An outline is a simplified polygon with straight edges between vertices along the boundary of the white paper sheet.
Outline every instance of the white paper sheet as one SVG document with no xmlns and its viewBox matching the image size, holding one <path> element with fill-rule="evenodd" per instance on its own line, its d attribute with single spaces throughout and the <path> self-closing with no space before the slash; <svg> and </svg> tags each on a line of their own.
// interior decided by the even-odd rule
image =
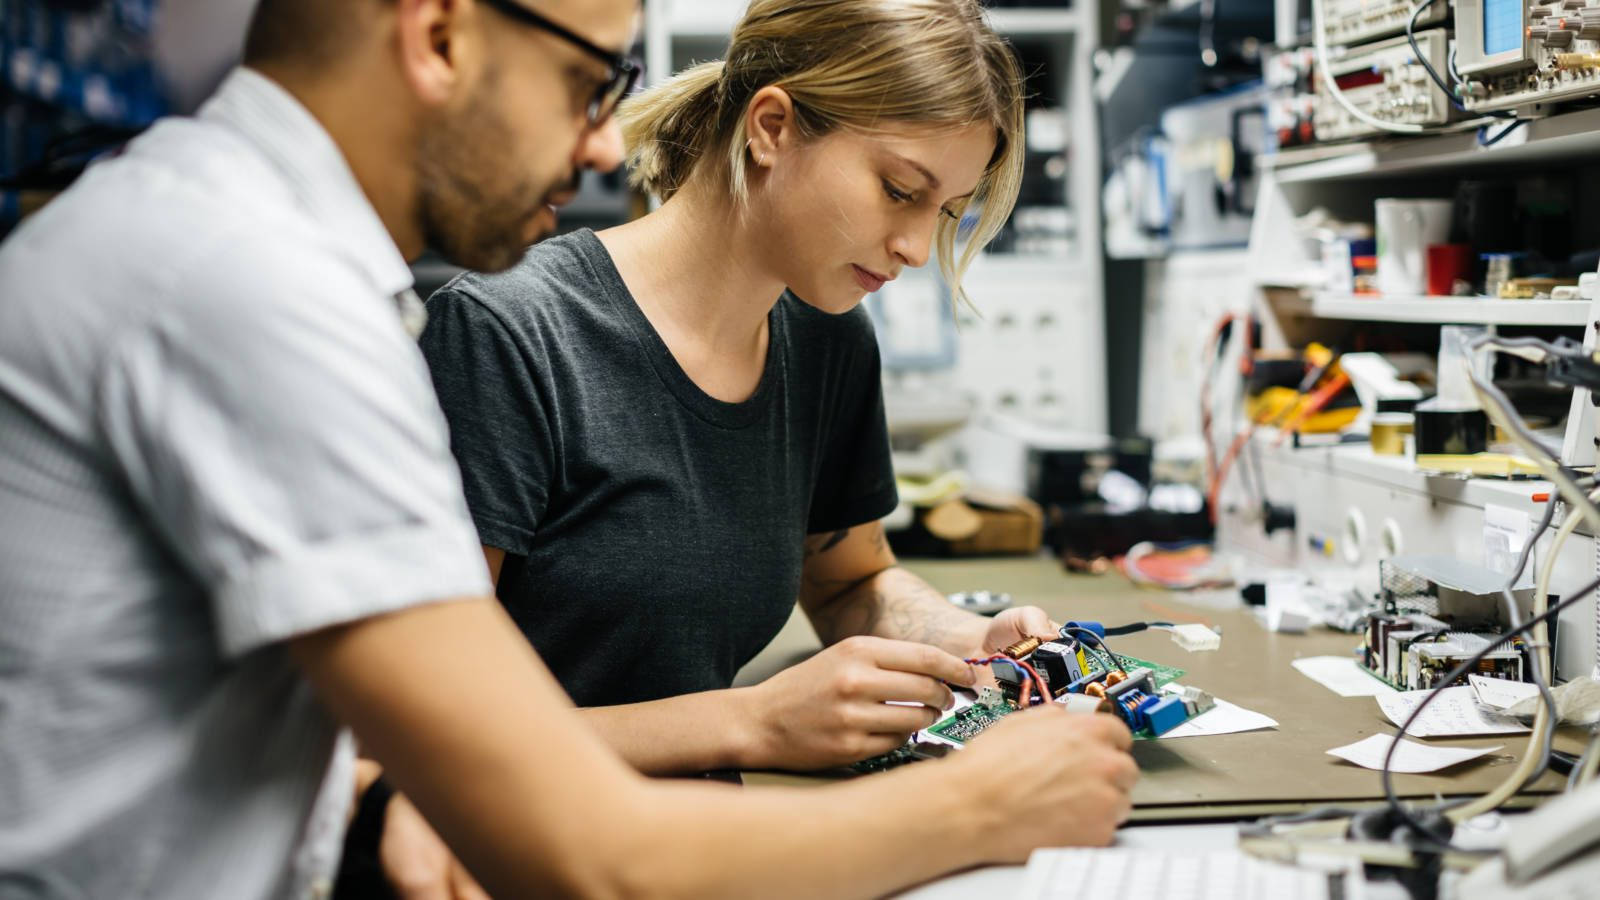
<svg viewBox="0 0 1600 900">
<path fill-rule="evenodd" d="M 1435 747 L 1411 741 L 1401 741 L 1390 767 L 1395 773 L 1414 774 L 1433 772 L 1477 758 L 1500 749 L 1502 745 L 1484 748 Z M 1394 739 L 1391 735 L 1377 734 L 1355 743 L 1325 751 L 1329 754 L 1369 769 L 1381 770 L 1385 755 Z"/>
<path fill-rule="evenodd" d="M 1212 709 L 1182 724 L 1160 736 L 1161 740 L 1185 737 L 1218 735 L 1258 730 L 1278 727 L 1277 721 L 1263 714 L 1240 707 L 1219 699 Z M 1181 690 L 1181 686 L 1174 683 L 1167 686 L 1162 690 L 1175 693 Z"/>
<path fill-rule="evenodd" d="M 1517 682 L 1477 675 L 1468 675 L 1469 684 L 1475 693 L 1478 702 L 1494 709 L 1504 711 L 1525 699 L 1538 696 L 1539 691 L 1536 685 L 1524 682 Z"/>
<path fill-rule="evenodd" d="M 1361 669 L 1354 657 L 1338 656 L 1302 657 L 1292 661 L 1293 667 L 1308 677 L 1342 696 L 1378 696 L 1397 693 L 1393 688 Z"/>
<path fill-rule="evenodd" d="M 1469 736 L 1478 735 L 1524 733 L 1530 728 L 1514 718 L 1482 709 L 1476 701 L 1472 686 L 1459 686 L 1445 689 L 1430 703 L 1407 733 L 1419 737 Z M 1420 690 L 1396 693 L 1377 697 L 1376 701 L 1388 719 L 1399 726 L 1432 691 Z"/>
</svg>

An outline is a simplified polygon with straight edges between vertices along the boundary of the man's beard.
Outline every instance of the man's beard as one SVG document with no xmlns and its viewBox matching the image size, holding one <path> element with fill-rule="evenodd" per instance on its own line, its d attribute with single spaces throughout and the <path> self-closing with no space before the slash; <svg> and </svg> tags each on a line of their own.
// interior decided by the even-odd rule
<svg viewBox="0 0 1600 900">
<path fill-rule="evenodd" d="M 525 178 L 506 185 L 496 183 L 518 168 L 518 162 L 505 158 L 514 143 L 503 119 L 490 108 L 485 98 L 493 93 L 495 77 L 486 77 L 473 102 L 449 120 L 437 122 L 423 130 L 418 149 L 419 209 L 424 241 L 450 263 L 477 271 L 494 272 L 512 267 L 525 253 L 525 228 L 557 188 L 541 189 Z"/>
</svg>

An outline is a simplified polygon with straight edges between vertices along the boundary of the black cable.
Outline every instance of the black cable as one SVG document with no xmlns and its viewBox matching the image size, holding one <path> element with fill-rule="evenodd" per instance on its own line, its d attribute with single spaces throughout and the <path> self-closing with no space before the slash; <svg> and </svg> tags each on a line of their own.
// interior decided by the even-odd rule
<svg viewBox="0 0 1600 900">
<path fill-rule="evenodd" d="M 1167 622 L 1138 622 L 1125 625 L 1105 628 L 1105 636 L 1120 636 L 1139 632 L 1154 627 L 1160 627 L 1169 628 L 1174 627 L 1173 623 Z"/>
<path fill-rule="evenodd" d="M 1519 119 L 1511 122 L 1500 132 L 1493 137 L 1485 139 L 1484 134 L 1487 130 L 1488 126 L 1481 128 L 1478 133 L 1478 146 L 1483 147 L 1493 147 L 1527 122 Z"/>
</svg>

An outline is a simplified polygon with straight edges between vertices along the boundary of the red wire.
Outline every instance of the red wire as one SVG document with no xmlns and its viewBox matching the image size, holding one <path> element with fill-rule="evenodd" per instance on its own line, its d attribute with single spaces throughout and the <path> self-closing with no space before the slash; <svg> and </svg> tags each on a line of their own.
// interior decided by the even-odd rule
<svg viewBox="0 0 1600 900">
<path fill-rule="evenodd" d="M 970 658 L 963 661 L 969 664 L 986 664 L 1001 661 L 1017 665 L 1025 670 L 1029 674 L 1032 690 L 1028 691 L 1020 698 L 1024 705 L 1030 705 L 1026 702 L 1033 691 L 1037 691 L 1041 703 L 1049 702 L 1050 694 L 1047 684 L 1037 670 L 1026 661 L 1003 655 L 996 655 L 984 658 Z"/>
</svg>

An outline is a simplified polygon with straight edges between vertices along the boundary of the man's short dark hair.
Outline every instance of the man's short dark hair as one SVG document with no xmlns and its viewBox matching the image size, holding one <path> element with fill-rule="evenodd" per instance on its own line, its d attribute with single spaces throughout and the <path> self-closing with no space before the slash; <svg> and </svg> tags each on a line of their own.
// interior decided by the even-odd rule
<svg viewBox="0 0 1600 900">
<path fill-rule="evenodd" d="M 244 64 L 322 64 L 334 61 L 352 45 L 364 18 L 359 7 L 368 0 L 259 0 L 246 35 L 243 56 Z"/>
</svg>

